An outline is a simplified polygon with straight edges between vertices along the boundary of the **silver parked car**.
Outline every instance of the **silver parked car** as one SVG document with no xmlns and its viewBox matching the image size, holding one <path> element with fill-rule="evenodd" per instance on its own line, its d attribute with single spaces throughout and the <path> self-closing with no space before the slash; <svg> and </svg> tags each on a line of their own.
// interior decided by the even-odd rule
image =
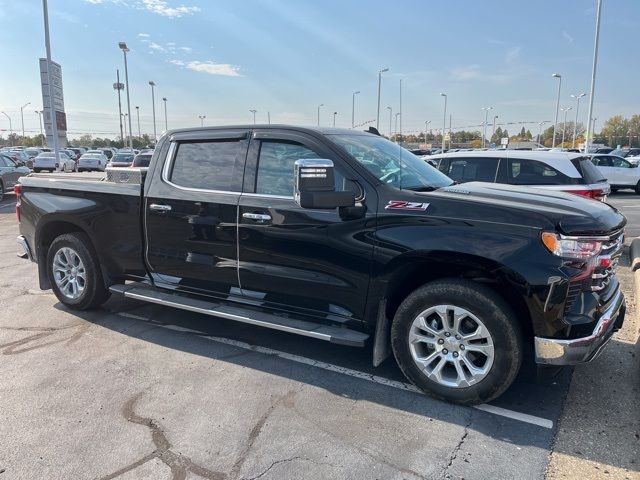
<svg viewBox="0 0 640 480">
<path fill-rule="evenodd" d="M 105 154 L 100 151 L 90 151 L 86 153 L 81 156 L 78 162 L 78 171 L 104 171 L 108 162 L 108 159 Z"/>
<path fill-rule="evenodd" d="M 76 162 L 67 155 L 60 152 L 57 158 L 53 152 L 44 152 L 33 158 L 33 171 L 37 173 L 45 170 L 52 172 L 59 171 L 70 172 L 77 171 L 77 167 Z"/>
<path fill-rule="evenodd" d="M 17 183 L 19 178 L 30 173 L 30 169 L 25 166 L 20 166 L 12 159 L 8 156 L 0 153 L 0 201 L 3 201 L 5 193 L 13 191 L 13 187 Z"/>
</svg>

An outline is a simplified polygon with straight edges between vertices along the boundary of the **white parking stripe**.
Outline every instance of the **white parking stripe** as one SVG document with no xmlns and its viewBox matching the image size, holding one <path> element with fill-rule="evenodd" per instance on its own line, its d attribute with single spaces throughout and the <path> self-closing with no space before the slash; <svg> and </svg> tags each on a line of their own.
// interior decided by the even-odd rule
<svg viewBox="0 0 640 480">
<path fill-rule="evenodd" d="M 15 203 L 8 203 L 10 204 L 6 204 L 0 205 L 0 209 L 6 208 L 9 207 L 15 207 Z"/>
<path fill-rule="evenodd" d="M 411 384 L 389 379 L 375 375 L 289 353 L 232 339 L 208 335 L 203 332 L 171 324 L 167 325 L 157 323 L 159 327 L 171 330 L 198 334 L 207 339 L 220 343 L 255 352 L 278 357 L 291 361 L 364 380 L 409 392 L 423 394 L 420 389 Z M 487 404 L 483 404 L 472 407 L 485 412 L 549 429 L 553 429 L 553 421 Z M 117 314 L 123 317 L 146 321 L 151 321 L 145 317 L 123 312 Z"/>
</svg>

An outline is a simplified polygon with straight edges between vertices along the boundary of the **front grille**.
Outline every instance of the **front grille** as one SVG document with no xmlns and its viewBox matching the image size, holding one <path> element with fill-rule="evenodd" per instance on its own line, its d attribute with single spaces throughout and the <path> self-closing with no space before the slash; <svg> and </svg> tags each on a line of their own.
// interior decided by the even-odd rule
<svg viewBox="0 0 640 480">
<path fill-rule="evenodd" d="M 623 249 L 624 240 L 624 236 L 623 232 L 618 232 L 610 237 L 607 241 L 603 242 L 602 250 L 598 257 L 594 259 L 593 271 L 591 275 L 591 283 L 590 287 L 591 291 L 598 292 L 605 290 L 609 285 L 613 277 Z"/>
</svg>

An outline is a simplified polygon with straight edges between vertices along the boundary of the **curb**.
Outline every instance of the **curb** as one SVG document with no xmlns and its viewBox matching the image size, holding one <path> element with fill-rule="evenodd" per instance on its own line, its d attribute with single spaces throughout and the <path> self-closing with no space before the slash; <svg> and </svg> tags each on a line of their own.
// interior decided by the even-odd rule
<svg viewBox="0 0 640 480">
<path fill-rule="evenodd" d="M 629 250 L 629 254 L 631 269 L 634 272 L 640 268 L 640 237 L 634 239 L 631 243 Z"/>
</svg>

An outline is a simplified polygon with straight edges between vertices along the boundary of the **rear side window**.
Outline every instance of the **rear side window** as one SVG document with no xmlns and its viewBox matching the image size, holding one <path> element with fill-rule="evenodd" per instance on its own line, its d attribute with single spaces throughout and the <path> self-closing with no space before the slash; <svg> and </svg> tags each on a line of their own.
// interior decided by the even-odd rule
<svg viewBox="0 0 640 480">
<path fill-rule="evenodd" d="M 606 181 L 601 171 L 586 157 L 579 157 L 571 160 L 572 163 L 581 175 L 585 184 L 601 183 Z"/>
<path fill-rule="evenodd" d="M 133 166 L 136 167 L 147 167 L 149 166 L 152 155 L 140 155 L 136 156 L 133 162 Z"/>
<path fill-rule="evenodd" d="M 459 182 L 481 181 L 484 182 L 495 182 L 499 158 L 452 158 L 447 169 L 443 172 L 452 179 Z"/>
<path fill-rule="evenodd" d="M 578 179 L 570 178 L 552 167 L 542 162 L 528 159 L 509 159 L 507 173 L 508 183 L 518 185 L 563 185 L 579 183 Z"/>
<path fill-rule="evenodd" d="M 227 141 L 197 142 L 191 143 L 179 143 L 178 147 L 169 177 L 170 181 L 179 186 L 209 190 L 234 191 L 239 191 L 232 188 L 232 183 L 236 158 L 241 151 L 241 141 Z"/>
</svg>

